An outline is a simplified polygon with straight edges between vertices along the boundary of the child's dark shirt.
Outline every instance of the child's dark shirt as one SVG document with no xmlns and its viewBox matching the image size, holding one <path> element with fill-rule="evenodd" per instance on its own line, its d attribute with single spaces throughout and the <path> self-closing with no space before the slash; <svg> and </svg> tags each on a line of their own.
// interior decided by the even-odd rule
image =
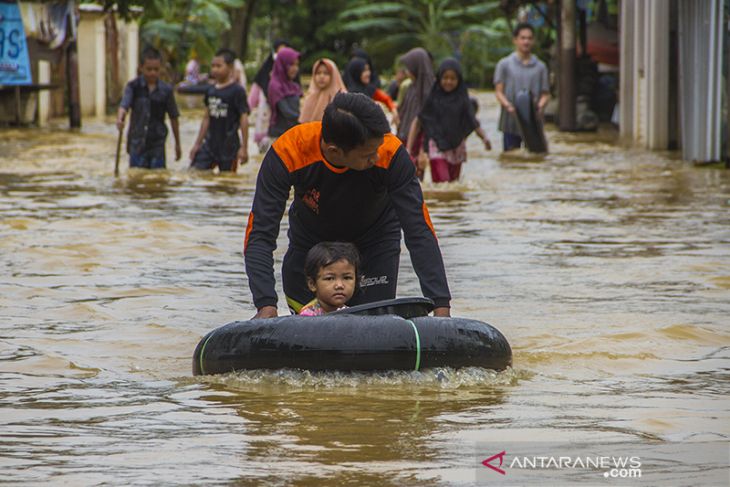
<svg viewBox="0 0 730 487">
<path fill-rule="evenodd" d="M 205 95 L 204 102 L 208 110 L 210 120 L 205 141 L 210 151 L 216 160 L 228 161 L 234 159 L 240 147 L 240 140 L 238 134 L 241 116 L 250 112 L 245 89 L 237 83 L 233 83 L 221 88 L 211 85 Z"/>
<path fill-rule="evenodd" d="M 127 139 L 127 150 L 130 155 L 139 155 L 149 150 L 164 146 L 168 131 L 165 122 L 165 113 L 169 115 L 171 119 L 179 117 L 179 111 L 175 100 L 173 88 L 170 84 L 158 80 L 156 89 L 150 92 L 146 81 L 142 75 L 127 83 L 120 105 L 123 109 L 132 111 Z"/>
</svg>

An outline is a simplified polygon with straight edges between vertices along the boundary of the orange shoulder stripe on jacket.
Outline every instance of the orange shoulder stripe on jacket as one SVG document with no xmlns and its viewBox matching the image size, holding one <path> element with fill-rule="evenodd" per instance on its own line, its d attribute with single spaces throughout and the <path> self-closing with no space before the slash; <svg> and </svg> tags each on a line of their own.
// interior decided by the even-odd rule
<svg viewBox="0 0 730 487">
<path fill-rule="evenodd" d="M 388 169 L 395 154 L 402 144 L 399 138 L 391 133 L 384 135 L 384 142 L 378 149 L 378 160 L 375 165 L 382 168 Z"/>
<path fill-rule="evenodd" d="M 290 173 L 307 166 L 324 159 L 322 154 L 320 145 L 321 131 L 321 122 L 317 121 L 297 125 L 286 132 L 276 140 L 272 146 L 276 153 L 286 166 Z"/>
</svg>

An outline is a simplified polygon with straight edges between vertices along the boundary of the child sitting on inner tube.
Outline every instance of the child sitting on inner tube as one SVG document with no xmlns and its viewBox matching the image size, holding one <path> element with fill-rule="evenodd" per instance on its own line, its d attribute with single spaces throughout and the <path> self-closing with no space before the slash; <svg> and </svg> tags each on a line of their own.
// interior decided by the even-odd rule
<svg viewBox="0 0 730 487">
<path fill-rule="evenodd" d="M 315 294 L 315 298 L 301 309 L 299 314 L 303 316 L 320 316 L 346 307 L 345 303 L 349 301 L 355 292 L 358 280 L 358 270 L 360 261 L 359 252 L 353 244 L 342 242 L 321 242 L 310 249 L 306 257 L 304 268 L 308 288 Z"/>
</svg>

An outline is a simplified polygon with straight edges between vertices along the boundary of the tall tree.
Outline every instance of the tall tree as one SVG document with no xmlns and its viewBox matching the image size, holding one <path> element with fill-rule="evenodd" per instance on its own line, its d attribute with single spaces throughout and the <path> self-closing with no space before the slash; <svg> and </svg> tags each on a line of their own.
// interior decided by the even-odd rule
<svg viewBox="0 0 730 487">
<path fill-rule="evenodd" d="M 222 37 L 223 44 L 227 46 L 239 55 L 240 59 L 245 59 L 248 53 L 249 37 L 252 23 L 254 19 L 257 5 L 257 0 L 247 0 L 242 8 L 229 9 L 229 16 L 231 20 L 231 28 Z"/>
</svg>

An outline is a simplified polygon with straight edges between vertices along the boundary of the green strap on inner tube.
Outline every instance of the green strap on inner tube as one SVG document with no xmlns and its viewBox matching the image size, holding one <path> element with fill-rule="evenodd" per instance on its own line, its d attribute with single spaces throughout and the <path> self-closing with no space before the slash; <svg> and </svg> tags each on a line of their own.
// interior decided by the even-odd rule
<svg viewBox="0 0 730 487">
<path fill-rule="evenodd" d="M 420 337 L 416 325 L 410 320 L 404 320 L 411 324 L 415 335 L 416 345 L 416 358 L 414 371 L 418 371 L 420 367 L 421 353 Z"/>
<path fill-rule="evenodd" d="M 209 335 L 203 344 L 200 351 L 199 359 L 199 363 L 201 375 L 206 375 L 204 368 L 203 362 L 204 358 L 204 354 L 205 348 L 208 342 L 212 337 L 215 333 L 215 331 Z"/>
</svg>

